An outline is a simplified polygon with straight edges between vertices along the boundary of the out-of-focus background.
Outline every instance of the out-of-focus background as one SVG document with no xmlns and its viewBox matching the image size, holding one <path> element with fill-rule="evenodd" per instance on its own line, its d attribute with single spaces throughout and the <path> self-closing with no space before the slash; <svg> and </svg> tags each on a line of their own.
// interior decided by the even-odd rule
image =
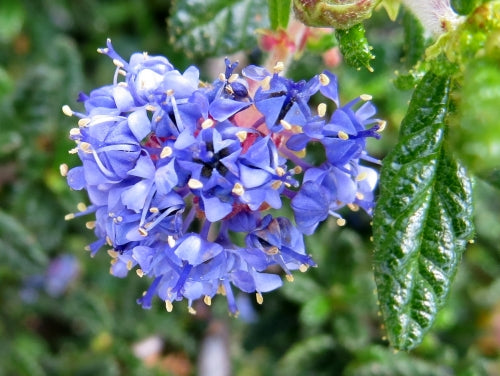
<svg viewBox="0 0 500 376">
<path fill-rule="evenodd" d="M 447 304 L 421 346 L 409 354 L 392 352 L 385 340 L 378 314 L 371 264 L 370 219 L 361 213 L 348 214 L 346 227 L 339 228 L 334 221 L 326 223 L 306 242 L 319 267 L 298 276 L 278 291 L 264 295 L 264 304 L 258 307 L 253 296 L 239 295 L 240 316 L 236 319 L 228 316 L 224 298 L 215 299 L 210 311 L 201 304 L 195 317 L 180 304 L 169 314 L 158 300 L 151 310 L 143 310 L 135 301 L 148 284 L 131 273 L 125 280 L 109 275 L 109 256 L 103 250 L 92 259 L 84 247 L 95 239 L 85 224 L 91 217 L 64 221 L 65 214 L 75 211 L 77 203 L 86 201 L 83 193 L 70 191 L 59 172 L 59 164 L 78 165 L 77 158 L 67 152 L 74 146 L 67 136 L 76 121 L 63 115 L 60 109 L 65 103 L 78 110 L 76 99 L 80 90 L 85 92 L 111 82 L 115 68 L 108 58 L 95 52 L 105 45 L 106 38 L 112 38 L 115 49 L 126 59 L 135 50 L 165 55 L 180 71 L 195 63 L 210 80 L 212 59 L 177 44 L 178 36 L 169 35 L 166 20 L 172 17 L 173 6 L 170 1 L 66 0 L 2 0 L 0 4 L 0 375 L 80 375 L 243 375 L 500 375 L 500 202 L 497 191 L 478 181 L 476 193 L 477 241 L 468 248 Z M 382 140 L 370 143 L 371 152 L 381 159 L 393 144 L 411 92 L 394 88 L 394 67 L 401 66 L 405 48 L 401 17 L 394 24 L 380 11 L 369 21 L 369 37 L 377 57 L 373 64 L 375 72 L 358 71 L 336 63 L 332 69 L 339 77 L 341 94 L 344 102 L 364 92 L 372 95 L 382 117 L 388 120 L 388 129 Z M 325 60 L 315 51 L 304 51 L 298 60 L 291 61 L 289 76 L 307 79 L 324 69 Z M 239 56 L 258 64 L 266 57 L 255 43 L 247 42 Z"/>
</svg>

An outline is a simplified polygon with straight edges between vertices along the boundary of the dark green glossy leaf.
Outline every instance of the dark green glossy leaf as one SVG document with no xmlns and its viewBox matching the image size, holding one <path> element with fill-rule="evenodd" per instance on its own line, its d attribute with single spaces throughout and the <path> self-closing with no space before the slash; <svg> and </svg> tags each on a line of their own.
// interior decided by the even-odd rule
<svg viewBox="0 0 500 376">
<path fill-rule="evenodd" d="M 408 350 L 418 345 L 431 326 L 439 309 L 443 306 L 463 251 L 473 232 L 471 219 L 472 215 L 471 182 L 465 171 L 453 157 L 448 154 L 444 144 L 446 129 L 445 122 L 449 101 L 450 79 L 428 72 L 419 84 L 412 98 L 407 114 L 402 123 L 399 142 L 384 160 L 380 182 L 380 194 L 374 217 L 375 275 L 381 312 L 384 319 L 389 340 L 396 349 Z"/>
<path fill-rule="evenodd" d="M 267 0 L 236 0 L 232 1 L 218 0 L 177 0 L 171 10 L 171 16 L 168 23 L 171 44 L 183 50 L 189 58 L 195 55 L 224 55 L 242 49 L 250 49 L 257 44 L 255 29 L 269 27 L 268 18 L 265 12 L 267 8 Z"/>
<path fill-rule="evenodd" d="M 286 28 L 288 24 L 290 13 L 291 0 L 269 0 L 268 5 L 269 13 L 269 17 L 272 29 Z"/>
<path fill-rule="evenodd" d="M 368 41 L 365 35 L 365 31 L 364 26 L 360 23 L 346 30 L 340 29 L 336 29 L 335 34 L 338 40 L 340 49 L 347 64 L 348 64 L 358 69 L 364 67 L 370 71 L 374 69 L 370 66 L 370 62 L 376 57 L 371 53 L 372 48 L 368 43 Z"/>
</svg>

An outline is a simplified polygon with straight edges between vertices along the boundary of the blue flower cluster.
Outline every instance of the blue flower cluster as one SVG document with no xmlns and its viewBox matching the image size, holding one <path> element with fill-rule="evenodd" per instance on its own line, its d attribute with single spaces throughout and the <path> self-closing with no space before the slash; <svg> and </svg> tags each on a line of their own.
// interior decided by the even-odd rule
<svg viewBox="0 0 500 376">
<path fill-rule="evenodd" d="M 85 112 L 75 112 L 68 106 L 62 107 L 65 114 L 79 117 L 78 126 L 69 132 L 83 165 L 69 169 L 64 164 L 60 169 L 72 189 L 87 191 L 91 205 L 80 205 L 79 212 L 67 218 L 93 213 L 96 219 L 86 225 L 95 231 L 98 240 L 89 246 L 92 255 L 107 244 L 112 259 L 111 273 L 121 278 L 134 268 L 138 275 L 152 277 L 151 286 L 138 301 L 145 308 L 151 307 L 153 296 L 159 296 L 170 312 L 174 302 L 186 299 L 191 313 L 193 300 L 202 299 L 208 306 L 216 293 L 226 295 L 230 313 L 238 313 L 232 286 L 247 293 L 254 292 L 259 303 L 263 300 L 262 294 L 278 287 L 283 283 L 274 266 L 281 267 L 288 280 L 293 280 L 292 270 L 304 271 L 315 263 L 305 250 L 303 234 L 312 234 L 317 226 L 330 215 L 341 218 L 337 210 L 346 205 L 371 211 L 377 174 L 374 170 L 360 165 L 360 160 L 374 161 L 365 151 L 366 137 L 378 137 L 385 123 L 374 118 L 375 109 L 365 94 L 342 107 L 339 102 L 336 77 L 327 71 L 308 80 L 296 82 L 279 75 L 283 67 L 278 62 L 271 73 L 262 67 L 248 66 L 240 74 L 234 73 L 237 65 L 226 59 L 226 69 L 212 85 L 200 82 L 198 68 L 191 67 L 181 74 L 165 57 L 134 53 L 128 62 L 117 54 L 108 39 L 107 47 L 97 50 L 112 59 L 116 69 L 113 83 L 78 97 L 85 107 Z M 313 143 L 324 146 L 324 163 L 313 165 L 305 156 L 306 147 Z M 280 209 L 284 201 L 290 204 L 295 216 L 295 225 L 289 218 L 271 215 L 269 209 Z M 320 103 L 314 112 L 310 109 L 309 99 L 319 92 L 330 104 Z M 328 106 L 334 110 L 327 118 Z"/>
</svg>

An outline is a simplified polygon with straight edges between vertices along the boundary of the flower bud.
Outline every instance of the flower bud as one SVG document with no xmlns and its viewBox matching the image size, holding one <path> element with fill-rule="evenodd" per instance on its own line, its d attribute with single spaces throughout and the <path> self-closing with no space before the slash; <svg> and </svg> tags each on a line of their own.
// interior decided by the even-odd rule
<svg viewBox="0 0 500 376">
<path fill-rule="evenodd" d="M 321 27 L 333 27 L 337 29 L 348 29 L 366 19 L 370 17 L 374 7 L 378 4 L 379 0 L 293 0 L 293 7 L 296 18 L 308 26 Z"/>
</svg>

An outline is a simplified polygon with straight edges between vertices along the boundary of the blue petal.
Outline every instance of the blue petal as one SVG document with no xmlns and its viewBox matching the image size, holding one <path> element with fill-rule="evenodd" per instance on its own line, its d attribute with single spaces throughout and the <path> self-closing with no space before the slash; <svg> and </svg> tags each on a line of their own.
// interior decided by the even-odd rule
<svg viewBox="0 0 500 376">
<path fill-rule="evenodd" d="M 324 193 L 320 186 L 316 182 L 310 181 L 306 181 L 302 186 L 300 190 L 292 200 L 291 205 L 295 215 L 295 220 L 299 229 L 306 235 L 311 235 L 314 231 L 320 222 L 324 221 L 328 217 L 329 209 L 329 199 L 328 195 Z"/>
<path fill-rule="evenodd" d="M 206 241 L 196 234 L 191 234 L 179 240 L 179 244 L 175 250 L 175 254 L 180 258 L 187 261 L 190 264 L 194 266 L 198 265 L 218 255 L 223 250 L 222 246 L 216 243 Z"/>
</svg>

